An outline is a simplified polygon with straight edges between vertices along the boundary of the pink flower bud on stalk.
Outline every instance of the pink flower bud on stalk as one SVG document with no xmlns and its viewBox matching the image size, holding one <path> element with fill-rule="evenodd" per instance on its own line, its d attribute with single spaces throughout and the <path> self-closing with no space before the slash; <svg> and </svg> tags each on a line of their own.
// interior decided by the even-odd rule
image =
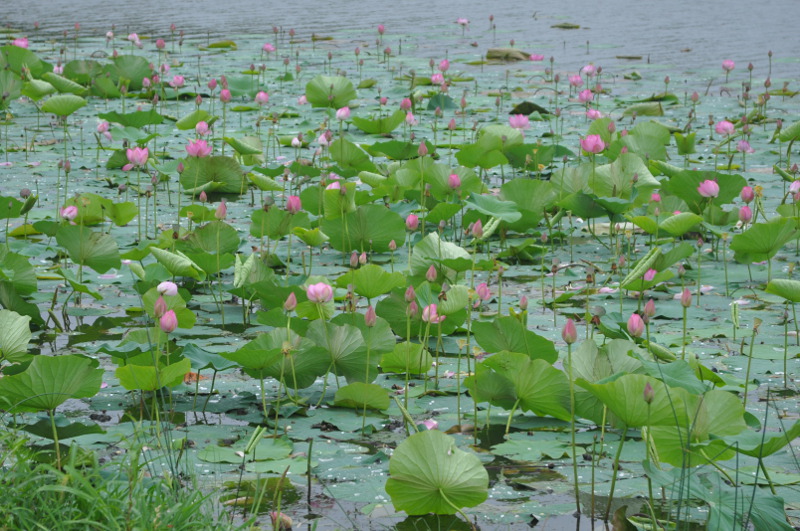
<svg viewBox="0 0 800 531">
<path fill-rule="evenodd" d="M 732 135 L 735 131 L 735 126 L 731 122 L 724 120 L 716 123 L 715 126 L 715 130 L 718 134 L 723 135 Z"/>
<path fill-rule="evenodd" d="M 370 305 L 367 310 L 365 314 L 365 325 L 368 327 L 372 327 L 376 325 L 377 316 L 374 308 Z"/>
<path fill-rule="evenodd" d="M 651 297 L 645 305 L 643 310 L 644 318 L 645 322 L 649 322 L 650 318 L 654 317 L 656 312 L 655 303 Z"/>
<path fill-rule="evenodd" d="M 225 200 L 223 199 L 218 206 L 215 212 L 215 218 L 219 220 L 223 220 L 226 218 L 227 214 L 227 208 Z"/>
<path fill-rule="evenodd" d="M 167 310 L 161 317 L 159 321 L 160 328 L 163 332 L 168 334 L 173 332 L 177 328 L 178 324 L 177 318 L 174 310 Z"/>
<path fill-rule="evenodd" d="M 742 190 L 740 196 L 743 201 L 747 204 L 753 201 L 754 197 L 754 192 L 753 188 L 749 186 L 745 186 Z"/>
<path fill-rule="evenodd" d="M 162 295 L 173 296 L 178 294 L 178 286 L 174 283 L 169 281 L 165 281 L 158 284 L 157 289 L 158 293 Z"/>
<path fill-rule="evenodd" d="M 74 220 L 78 215 L 78 209 L 75 205 L 71 205 L 66 207 L 62 208 L 60 214 L 63 219 L 70 222 Z"/>
<path fill-rule="evenodd" d="M 403 98 L 400 104 L 400 108 L 405 111 L 407 111 L 411 109 L 412 105 L 410 98 Z"/>
<path fill-rule="evenodd" d="M 680 301 L 681 305 L 685 308 L 689 308 L 692 304 L 693 296 L 691 292 L 688 288 L 684 288 L 682 292 L 680 297 Z"/>
<path fill-rule="evenodd" d="M 160 295 L 154 304 L 154 315 L 156 319 L 160 319 L 167 311 L 167 306 L 163 296 Z"/>
<path fill-rule="evenodd" d="M 349 107 L 342 107 L 336 111 L 336 118 L 341 121 L 343 121 L 349 119 L 351 114 L 350 109 Z"/>
<path fill-rule="evenodd" d="M 291 214 L 295 214 L 302 210 L 302 205 L 301 200 L 298 196 L 292 195 L 287 199 L 286 206 L 286 210 Z"/>
<path fill-rule="evenodd" d="M 409 231 L 414 231 L 418 229 L 419 223 L 419 219 L 417 215 L 413 214 L 409 214 L 405 220 L 406 226 Z"/>
<path fill-rule="evenodd" d="M 283 304 L 284 311 L 289 312 L 293 311 L 297 305 L 297 299 L 295 293 L 291 292 Z"/>
<path fill-rule="evenodd" d="M 307 297 L 311 302 L 319 304 L 329 302 L 333 297 L 333 290 L 331 286 L 323 282 L 309 285 L 306 290 Z"/>
<path fill-rule="evenodd" d="M 431 265 L 426 272 L 426 279 L 427 281 L 432 283 L 436 281 L 438 274 L 434 265 Z"/>
<path fill-rule="evenodd" d="M 574 321 L 570 317 L 566 322 L 562 330 L 562 338 L 569 346 L 577 341 L 577 332 Z"/>
<path fill-rule="evenodd" d="M 269 101 L 269 94 L 263 91 L 259 91 L 255 97 L 255 101 L 258 105 L 262 105 L 262 106 L 268 103 Z"/>
<path fill-rule="evenodd" d="M 654 398 L 654 390 L 650 382 L 647 382 L 644 388 L 643 393 L 643 399 L 648 405 L 651 404 Z"/>
<path fill-rule="evenodd" d="M 355 269 L 358 265 L 358 254 L 356 251 L 352 251 L 350 258 L 350 267 Z"/>
<path fill-rule="evenodd" d="M 448 185 L 452 190 L 456 190 L 461 187 L 461 181 L 459 175 L 455 174 L 450 174 L 448 178 Z"/>
<path fill-rule="evenodd" d="M 394 251 L 397 249 L 397 245 L 394 239 L 390 241 L 388 245 L 389 250 L 393 252 Z"/>
<path fill-rule="evenodd" d="M 627 329 L 630 335 L 634 337 L 641 337 L 644 332 L 645 328 L 645 324 L 641 317 L 635 313 L 630 316 L 630 317 L 627 323 Z"/>
<path fill-rule="evenodd" d="M 220 101 L 224 103 L 227 103 L 231 101 L 232 97 L 231 93 L 229 89 L 222 89 L 220 93 Z"/>
<path fill-rule="evenodd" d="M 420 143 L 418 150 L 418 155 L 421 157 L 427 156 L 428 152 L 427 144 L 424 141 Z"/>
<path fill-rule="evenodd" d="M 743 224 L 747 224 L 751 221 L 753 216 L 751 208 L 746 205 L 739 209 L 738 215 L 739 219 Z"/>
<path fill-rule="evenodd" d="M 368 259 L 366 253 L 367 252 L 363 252 L 359 255 L 358 259 L 358 263 L 361 265 L 365 265 L 367 263 Z"/>
<path fill-rule="evenodd" d="M 655 192 L 651 194 L 651 202 L 653 202 L 657 203 L 661 202 L 661 197 L 659 193 Z"/>
<path fill-rule="evenodd" d="M 712 180 L 705 180 L 698 186 L 697 190 L 699 194 L 703 197 L 708 198 L 716 198 L 719 194 L 720 189 L 718 183 Z"/>
<path fill-rule="evenodd" d="M 477 239 L 481 239 L 484 233 L 482 223 L 480 219 L 477 219 L 473 224 L 471 229 L 471 233 L 473 237 Z"/>
<path fill-rule="evenodd" d="M 419 312 L 419 308 L 417 303 L 415 302 L 417 301 L 411 301 L 407 309 L 407 315 L 412 318 L 416 318 Z"/>
<path fill-rule="evenodd" d="M 415 291 L 412 285 L 409 285 L 404 295 L 405 301 L 408 303 L 412 302 L 416 300 L 416 296 Z"/>
<path fill-rule="evenodd" d="M 520 299 L 519 302 L 519 306 L 522 311 L 523 311 L 527 310 L 529 302 L 527 296 L 523 295 Z"/>
</svg>

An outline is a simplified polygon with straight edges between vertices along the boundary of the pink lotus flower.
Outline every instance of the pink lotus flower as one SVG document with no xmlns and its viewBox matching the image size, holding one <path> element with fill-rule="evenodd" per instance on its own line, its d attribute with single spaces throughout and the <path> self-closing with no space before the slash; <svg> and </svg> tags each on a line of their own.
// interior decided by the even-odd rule
<svg viewBox="0 0 800 531">
<path fill-rule="evenodd" d="M 540 54 L 531 54 L 529 58 L 530 61 L 538 62 L 544 60 L 545 56 Z"/>
<path fill-rule="evenodd" d="M 723 135 L 732 135 L 735 131 L 735 127 L 730 121 L 723 120 L 716 123 L 715 127 L 715 131 L 719 134 Z"/>
<path fill-rule="evenodd" d="M 227 206 L 225 200 L 223 199 L 218 206 L 215 212 L 215 218 L 219 220 L 223 220 L 226 218 L 227 214 Z"/>
<path fill-rule="evenodd" d="M 412 106 L 412 102 L 410 98 L 403 98 L 400 104 L 400 108 L 405 111 L 411 110 Z"/>
<path fill-rule="evenodd" d="M 173 332 L 177 328 L 178 324 L 177 318 L 174 310 L 168 310 L 160 317 L 159 323 L 161 330 L 165 333 L 169 334 Z"/>
<path fill-rule="evenodd" d="M 418 124 L 418 121 L 412 112 L 408 111 L 406 115 L 405 120 L 406 124 L 410 126 L 414 126 Z"/>
<path fill-rule="evenodd" d="M 684 289 L 680 295 L 680 302 L 683 307 L 687 308 L 691 306 L 693 298 L 692 294 L 688 288 L 684 288 Z"/>
<path fill-rule="evenodd" d="M 439 424 L 436 420 L 432 419 L 427 419 L 422 422 L 422 426 L 423 424 L 428 431 L 432 430 L 437 429 Z"/>
<path fill-rule="evenodd" d="M 259 105 L 266 105 L 269 101 L 269 96 L 267 92 L 263 91 L 259 91 L 255 97 L 255 102 Z"/>
<path fill-rule="evenodd" d="M 588 135 L 583 139 L 580 140 L 580 145 L 583 150 L 589 153 L 596 154 L 601 153 L 606 147 L 600 135 L 592 134 L 594 135 Z"/>
<path fill-rule="evenodd" d="M 465 27 L 469 25 L 469 21 L 468 19 L 463 17 L 458 17 L 455 23 L 463 27 Z"/>
<path fill-rule="evenodd" d="M 651 194 L 651 202 L 657 202 L 655 203 L 661 202 L 661 197 L 659 193 L 655 192 Z"/>
<path fill-rule="evenodd" d="M 286 209 L 289 213 L 294 214 L 298 213 L 302 209 L 302 205 L 301 200 L 298 196 L 294 195 L 290 195 L 287 200 L 286 205 Z"/>
<path fill-rule="evenodd" d="M 308 285 L 306 292 L 307 297 L 312 303 L 321 304 L 329 302 L 333 297 L 333 290 L 331 286 L 323 282 Z"/>
<path fill-rule="evenodd" d="M 435 282 L 438 276 L 438 274 L 434 265 L 431 265 L 426 272 L 426 280 L 431 283 Z"/>
<path fill-rule="evenodd" d="M 155 45 L 156 43 L 156 47 L 158 50 L 162 50 L 165 48 L 166 44 L 164 40 L 162 39 L 157 39 Z"/>
<path fill-rule="evenodd" d="M 212 79 L 208 81 L 207 85 L 210 91 L 211 89 L 212 93 L 217 87 L 218 85 L 216 78 L 212 78 Z"/>
<path fill-rule="evenodd" d="M 101 123 L 97 125 L 97 132 L 103 134 L 101 133 L 105 133 L 109 131 L 110 126 L 109 122 L 101 122 Z"/>
<path fill-rule="evenodd" d="M 295 293 L 291 292 L 283 304 L 284 311 L 289 312 L 293 311 L 297 305 L 297 299 Z"/>
<path fill-rule="evenodd" d="M 719 194 L 720 189 L 718 183 L 712 180 L 705 180 L 698 186 L 697 190 L 699 194 L 703 197 L 708 198 L 716 198 Z"/>
<path fill-rule="evenodd" d="M 445 59 L 444 59 L 439 63 L 438 68 L 442 73 L 446 72 L 449 69 L 450 65 L 449 60 Z"/>
<path fill-rule="evenodd" d="M 735 68 L 735 62 L 732 60 L 724 60 L 722 63 L 722 68 L 727 74 Z"/>
<path fill-rule="evenodd" d="M 655 303 L 651 297 L 645 305 L 643 310 L 644 318 L 650 320 L 648 319 L 656 315 L 656 310 Z"/>
<path fill-rule="evenodd" d="M 409 214 L 405 221 L 406 226 L 408 230 L 413 231 L 417 230 L 419 223 L 419 217 L 414 214 Z"/>
<path fill-rule="evenodd" d="M 63 75 L 64 69 L 63 65 L 59 64 L 57 64 L 57 65 L 53 67 L 53 73 L 59 75 Z"/>
<path fill-rule="evenodd" d="M 482 221 L 479 219 L 472 224 L 471 231 L 472 236 L 477 239 L 481 239 L 484 233 L 482 225 Z"/>
<path fill-rule="evenodd" d="M 29 42 L 27 38 L 25 37 L 21 37 L 23 38 L 19 38 L 12 40 L 11 45 L 16 47 L 25 48 L 27 49 L 29 46 Z"/>
<path fill-rule="evenodd" d="M 432 75 L 430 79 L 432 84 L 436 85 L 440 85 L 444 83 L 445 80 L 443 75 L 440 73 L 436 73 Z"/>
<path fill-rule="evenodd" d="M 491 291 L 487 284 L 488 283 L 483 282 L 476 286 L 475 291 L 480 301 L 487 301 L 492 297 Z"/>
<path fill-rule="evenodd" d="M 385 27 L 382 23 L 377 26 L 377 30 L 380 35 L 383 35 L 385 31 Z"/>
<path fill-rule="evenodd" d="M 145 166 L 148 160 L 149 154 L 148 148 L 135 147 L 127 149 L 126 153 L 129 163 L 136 167 L 141 167 Z"/>
<path fill-rule="evenodd" d="M 740 197 L 746 204 L 748 204 L 753 201 L 754 197 L 754 192 L 753 188 L 749 186 L 744 186 L 741 192 Z"/>
<path fill-rule="evenodd" d="M 448 185 L 452 190 L 456 190 L 461 187 L 461 181 L 459 175 L 455 174 L 450 174 L 448 178 Z"/>
<path fill-rule="evenodd" d="M 595 109 L 589 109 L 586 113 L 586 117 L 590 120 L 594 120 L 598 119 L 602 117 L 602 113 L 599 110 Z"/>
<path fill-rule="evenodd" d="M 570 317 L 566 322 L 562 330 L 562 338 L 569 346 L 577 341 L 577 332 L 576 327 L 574 322 Z"/>
<path fill-rule="evenodd" d="M 790 194 L 797 194 L 800 190 L 800 180 L 795 180 L 790 184 L 789 189 Z"/>
<path fill-rule="evenodd" d="M 644 332 L 645 328 L 645 324 L 641 317 L 635 313 L 630 316 L 630 317 L 627 323 L 627 329 L 629 334 L 634 337 L 641 337 Z"/>
<path fill-rule="evenodd" d="M 513 128 L 519 130 L 524 130 L 529 128 L 530 124 L 529 117 L 523 114 L 514 114 L 509 116 L 509 125 Z"/>
<path fill-rule="evenodd" d="M 219 97 L 221 102 L 223 103 L 227 103 L 231 101 L 232 97 L 232 95 L 229 89 L 222 89 Z"/>
<path fill-rule="evenodd" d="M 146 77 L 144 77 L 141 82 L 144 89 L 150 88 L 151 84 L 152 83 L 150 78 Z"/>
<path fill-rule="evenodd" d="M 155 318 L 158 319 L 166 313 L 168 309 L 166 302 L 163 297 L 164 296 L 159 296 L 155 303 L 153 309 Z"/>
<path fill-rule="evenodd" d="M 375 326 L 377 320 L 377 316 L 375 310 L 371 304 L 367 310 L 364 317 L 366 326 L 371 327 Z"/>
<path fill-rule="evenodd" d="M 738 215 L 739 219 L 743 224 L 747 224 L 751 221 L 753 216 L 751 208 L 746 205 L 739 209 Z"/>
<path fill-rule="evenodd" d="M 657 270 L 651 268 L 647 270 L 643 276 L 643 280 L 646 282 L 650 282 L 653 281 L 657 273 Z"/>
<path fill-rule="evenodd" d="M 404 297 L 405 301 L 408 303 L 412 302 L 416 300 L 416 296 L 415 291 L 412 285 L 409 285 L 405 292 Z"/>
<path fill-rule="evenodd" d="M 205 157 L 211 154 L 213 148 L 204 140 L 189 141 L 191 142 L 185 148 L 189 156 L 201 158 Z"/>
<path fill-rule="evenodd" d="M 441 323 L 447 316 L 438 316 L 438 309 L 436 304 L 430 304 L 423 309 L 422 314 L 422 320 L 427 323 L 436 324 Z"/>
<path fill-rule="evenodd" d="M 428 153 L 428 149 L 427 145 L 424 140 L 419 144 L 418 150 L 418 154 L 421 158 L 422 157 L 426 156 Z"/>
<path fill-rule="evenodd" d="M 71 205 L 65 207 L 61 209 L 60 214 L 63 219 L 69 221 L 73 221 L 78 215 L 78 209 L 75 205 Z"/>
<path fill-rule="evenodd" d="M 159 294 L 164 295 L 173 296 L 178 294 L 178 286 L 173 282 L 167 281 L 159 283 L 156 289 Z"/>
<path fill-rule="evenodd" d="M 349 107 L 342 107 L 336 111 L 336 118 L 341 121 L 342 121 L 346 120 L 350 118 L 351 112 Z"/>
<path fill-rule="evenodd" d="M 655 393 L 653 388 L 650 382 L 648 381 L 645 386 L 643 392 L 643 399 L 648 405 L 651 404 L 655 397 Z"/>
<path fill-rule="evenodd" d="M 740 140 L 737 144 L 737 148 L 736 146 L 737 151 L 744 153 L 754 153 L 755 151 L 751 146 L 747 140 Z"/>
<path fill-rule="evenodd" d="M 580 91 L 578 95 L 578 98 L 581 103 L 587 103 L 592 101 L 594 96 L 593 95 L 592 91 L 588 89 L 583 89 L 585 90 Z"/>
<path fill-rule="evenodd" d="M 196 134 L 200 136 L 204 136 L 208 134 L 209 130 L 209 126 L 207 122 L 203 121 L 201 121 L 196 124 L 195 128 Z"/>
<path fill-rule="evenodd" d="M 583 85 L 583 81 L 580 75 L 572 75 L 568 77 L 569 84 L 573 87 L 580 87 Z"/>
<path fill-rule="evenodd" d="M 597 68 L 592 64 L 588 64 L 583 67 L 582 66 L 581 72 L 589 77 L 592 77 L 597 72 Z"/>
</svg>

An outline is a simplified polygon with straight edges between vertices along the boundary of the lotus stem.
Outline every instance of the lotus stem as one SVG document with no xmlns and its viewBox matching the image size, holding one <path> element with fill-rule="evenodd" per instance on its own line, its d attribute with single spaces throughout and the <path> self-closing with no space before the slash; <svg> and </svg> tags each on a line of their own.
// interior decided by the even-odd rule
<svg viewBox="0 0 800 531">
<path fill-rule="evenodd" d="M 608 521 L 611 510 L 615 488 L 615 486 L 617 479 L 619 467 L 619 462 L 626 435 L 627 427 L 623 427 L 621 432 L 619 445 L 615 457 L 613 467 L 613 472 L 610 489 L 608 502 L 605 514 L 605 520 Z"/>
</svg>

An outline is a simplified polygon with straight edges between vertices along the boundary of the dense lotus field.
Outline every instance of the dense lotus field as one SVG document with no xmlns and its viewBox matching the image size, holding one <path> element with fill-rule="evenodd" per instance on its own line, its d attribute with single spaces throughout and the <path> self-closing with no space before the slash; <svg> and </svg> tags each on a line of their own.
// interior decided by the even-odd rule
<svg viewBox="0 0 800 531">
<path fill-rule="evenodd" d="M 1 529 L 194 529 L 261 528 L 356 529 L 477 529 L 568 528 L 789 530 L 800 523 L 798 389 L 800 281 L 794 277 L 800 251 L 800 141 L 796 79 L 773 77 L 773 53 L 754 66 L 725 57 L 699 71 L 681 72 L 625 55 L 606 68 L 588 56 L 584 64 L 564 64 L 537 49 L 472 43 L 468 20 L 457 19 L 432 42 L 423 34 L 397 36 L 385 27 L 336 35 L 301 35 L 286 27 L 215 41 L 168 27 L 153 35 L 5 28 L 0 49 L 0 231 L 0 461 Z"/>
</svg>

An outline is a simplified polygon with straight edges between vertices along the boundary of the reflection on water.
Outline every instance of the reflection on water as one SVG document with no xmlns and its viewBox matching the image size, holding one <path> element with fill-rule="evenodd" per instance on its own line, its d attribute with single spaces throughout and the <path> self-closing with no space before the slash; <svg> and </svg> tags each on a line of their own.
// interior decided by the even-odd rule
<svg viewBox="0 0 800 531">
<path fill-rule="evenodd" d="M 29 31 L 34 21 L 41 21 L 43 31 L 72 31 L 74 22 L 81 22 L 83 32 L 101 35 L 115 23 L 120 36 L 132 32 L 169 38 L 169 26 L 173 22 L 189 36 L 229 37 L 238 34 L 263 34 L 265 43 L 273 38 L 272 27 L 295 28 L 298 38 L 307 39 L 312 33 L 331 34 L 350 41 L 340 44 L 347 49 L 353 42 L 374 43 L 377 23 L 385 23 L 387 30 L 384 46 L 400 47 L 399 35 L 426 35 L 422 49 L 413 53 L 443 57 L 445 50 L 462 33 L 455 23 L 456 17 L 467 17 L 471 23 L 456 54 L 473 53 L 476 57 L 491 44 L 507 45 L 512 37 L 523 50 L 554 56 L 560 69 L 573 69 L 587 61 L 608 66 L 621 62 L 615 56 L 634 55 L 649 57 L 652 63 L 671 65 L 673 74 L 702 67 L 709 76 L 722 75 L 720 65 L 723 59 L 733 59 L 741 69 L 753 61 L 757 80 L 766 76 L 768 50 L 774 51 L 773 77 L 797 77 L 799 63 L 779 61 L 798 57 L 798 39 L 777 32 L 775 28 L 785 28 L 785 15 L 797 11 L 797 0 L 773 0 L 760 6 L 756 14 L 752 1 L 730 0 L 723 3 L 691 0 L 652 1 L 610 0 L 602 2 L 563 2 L 559 0 L 512 0 L 500 2 L 407 0 L 403 2 L 360 0 L 299 1 L 277 4 L 260 0 L 243 0 L 222 4 L 215 0 L 195 0 L 190 3 L 141 0 L 121 8 L 121 3 L 107 0 L 28 0 L 5 3 L 0 21 Z M 550 27 L 563 21 L 581 25 L 581 30 L 559 30 Z M 489 15 L 493 14 L 497 32 L 490 32 Z M 465 45 L 474 40 L 480 44 L 475 49 Z"/>
</svg>

